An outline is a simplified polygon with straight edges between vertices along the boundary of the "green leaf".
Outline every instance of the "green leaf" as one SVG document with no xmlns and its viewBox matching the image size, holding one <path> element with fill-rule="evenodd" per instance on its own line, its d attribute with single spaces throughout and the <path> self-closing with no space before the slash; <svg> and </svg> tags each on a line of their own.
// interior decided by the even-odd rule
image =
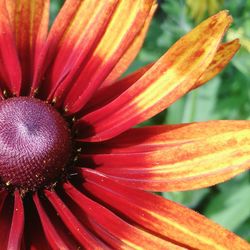
<svg viewBox="0 0 250 250">
<path fill-rule="evenodd" d="M 167 198 L 168 199 L 182 204 L 186 206 L 191 208 L 195 208 L 205 196 L 209 193 L 209 189 L 201 189 L 199 190 L 188 191 L 182 192 L 166 192 L 162 193 L 163 197 Z"/>
<path fill-rule="evenodd" d="M 205 210 L 205 215 L 214 221 L 222 225 L 230 230 L 234 230 L 242 224 L 250 215 L 250 195 L 249 197 L 250 190 L 250 186 L 245 184 L 237 187 L 235 189 L 231 188 L 230 190 L 225 190 L 214 197 L 208 205 Z"/>
<path fill-rule="evenodd" d="M 59 10 L 63 4 L 64 1 L 62 0 L 51 0 L 50 7 L 50 23 L 51 25 L 56 16 Z"/>
<path fill-rule="evenodd" d="M 240 72 L 246 76 L 249 76 L 250 62 L 250 54 L 246 49 L 242 48 L 241 48 L 239 52 L 236 55 L 233 61 L 232 61 L 234 65 Z"/>
<path fill-rule="evenodd" d="M 177 101 L 173 104 L 167 109 L 167 115 L 164 123 L 171 124 L 177 124 L 182 122 L 183 115 L 185 106 L 185 98 L 181 98 L 181 99 Z"/>
<path fill-rule="evenodd" d="M 243 238 L 250 242 L 250 218 L 242 224 L 241 227 L 236 230 L 236 234 L 240 235 Z"/>
<path fill-rule="evenodd" d="M 211 119 L 215 106 L 217 99 L 216 99 L 220 83 L 220 79 L 218 77 L 213 79 L 203 86 L 191 92 L 187 95 L 186 103 L 184 111 L 183 116 L 182 122 L 205 121 Z"/>
</svg>

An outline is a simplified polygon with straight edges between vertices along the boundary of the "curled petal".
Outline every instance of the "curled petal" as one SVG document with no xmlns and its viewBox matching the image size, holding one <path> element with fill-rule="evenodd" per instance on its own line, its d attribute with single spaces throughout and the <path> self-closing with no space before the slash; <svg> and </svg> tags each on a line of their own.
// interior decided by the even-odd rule
<svg viewBox="0 0 250 250">
<path fill-rule="evenodd" d="M 225 67 L 230 61 L 235 54 L 239 49 L 240 48 L 240 44 L 238 38 L 234 40 L 229 42 L 221 45 L 218 49 L 214 58 L 205 72 L 201 76 L 196 83 L 193 88 L 193 89 L 198 87 L 202 85 L 211 79 L 223 70 Z"/>
<path fill-rule="evenodd" d="M 131 127 L 155 115 L 167 107 L 191 89 L 195 83 L 211 62 L 216 52 L 222 38 L 231 21 L 231 17 L 228 16 L 227 12 L 223 11 L 205 21 L 181 39 L 161 58 L 134 84 L 113 101 L 102 108 L 88 114 L 79 120 L 76 125 L 78 131 L 85 141 L 101 141 L 109 139 L 121 133 Z"/>
<path fill-rule="evenodd" d="M 84 110 L 84 113 L 88 113 L 101 107 L 114 100 L 136 82 L 141 77 L 145 74 L 145 72 L 155 64 L 155 61 L 141 68 L 133 73 L 118 81 L 114 82 L 110 85 L 104 84 L 104 86 L 97 90 L 96 94 L 93 97 Z M 234 55 L 240 47 L 239 40 L 237 39 L 230 42 L 223 44 L 221 44 L 216 52 L 215 56 L 213 60 L 205 71 L 200 77 L 195 84 L 192 89 L 196 88 L 202 85 L 211 79 L 224 69 L 225 67 L 230 61 Z"/>
</svg>

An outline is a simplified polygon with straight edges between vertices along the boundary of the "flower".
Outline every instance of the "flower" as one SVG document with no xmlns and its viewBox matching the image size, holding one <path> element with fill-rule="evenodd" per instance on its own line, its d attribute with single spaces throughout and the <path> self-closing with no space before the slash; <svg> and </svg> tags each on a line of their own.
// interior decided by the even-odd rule
<svg viewBox="0 0 250 250">
<path fill-rule="evenodd" d="M 249 243 L 195 212 L 178 204 L 153 194 L 147 191 L 167 191 L 196 189 L 213 185 L 227 180 L 249 168 L 250 137 L 248 121 L 214 121 L 199 123 L 131 128 L 135 125 L 148 119 L 166 108 L 183 95 L 207 81 L 222 70 L 239 48 L 238 40 L 221 45 L 221 40 L 232 20 L 225 10 L 206 20 L 178 41 L 157 61 L 120 80 L 117 80 L 128 67 L 140 49 L 156 6 L 156 0 L 66 0 L 48 34 L 49 0 L 23 1 L 10 1 L 0 0 L 0 87 L 1 91 L 0 112 L 0 235 L 1 249 L 172 249 L 249 249 Z"/>
</svg>

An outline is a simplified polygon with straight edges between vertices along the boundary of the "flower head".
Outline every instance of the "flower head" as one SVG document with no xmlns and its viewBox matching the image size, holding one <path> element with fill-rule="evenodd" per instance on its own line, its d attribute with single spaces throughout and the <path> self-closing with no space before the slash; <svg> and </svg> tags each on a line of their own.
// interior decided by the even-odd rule
<svg viewBox="0 0 250 250">
<path fill-rule="evenodd" d="M 200 123 L 131 128 L 163 110 L 189 91 L 203 84 L 222 70 L 239 48 L 238 40 L 221 44 L 222 37 L 233 19 L 224 10 L 206 20 L 174 44 L 160 59 L 124 78 L 117 80 L 133 61 L 141 46 L 156 6 L 155 0 L 66 0 L 48 33 L 49 0 L 13 1 L 0 0 L 0 210 L 0 237 L 1 249 L 176 249 L 248 249 L 249 245 L 237 236 L 189 209 L 146 191 L 166 191 L 196 189 L 213 185 L 229 179 L 249 168 L 250 137 L 248 121 L 215 121 Z"/>
</svg>

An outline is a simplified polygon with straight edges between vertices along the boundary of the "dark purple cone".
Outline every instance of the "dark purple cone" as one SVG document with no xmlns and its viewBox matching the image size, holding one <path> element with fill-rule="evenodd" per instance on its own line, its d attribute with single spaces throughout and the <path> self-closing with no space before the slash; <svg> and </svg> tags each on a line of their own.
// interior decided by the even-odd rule
<svg viewBox="0 0 250 250">
<path fill-rule="evenodd" d="M 16 187 L 31 190 L 35 190 L 40 187 L 51 184 L 56 181 L 65 171 L 65 169 L 70 160 L 72 148 L 70 131 L 65 120 L 61 116 L 53 107 L 37 99 L 26 97 L 15 97 L 0 102 L 0 181 L 1 185 L 9 187 Z"/>
</svg>

